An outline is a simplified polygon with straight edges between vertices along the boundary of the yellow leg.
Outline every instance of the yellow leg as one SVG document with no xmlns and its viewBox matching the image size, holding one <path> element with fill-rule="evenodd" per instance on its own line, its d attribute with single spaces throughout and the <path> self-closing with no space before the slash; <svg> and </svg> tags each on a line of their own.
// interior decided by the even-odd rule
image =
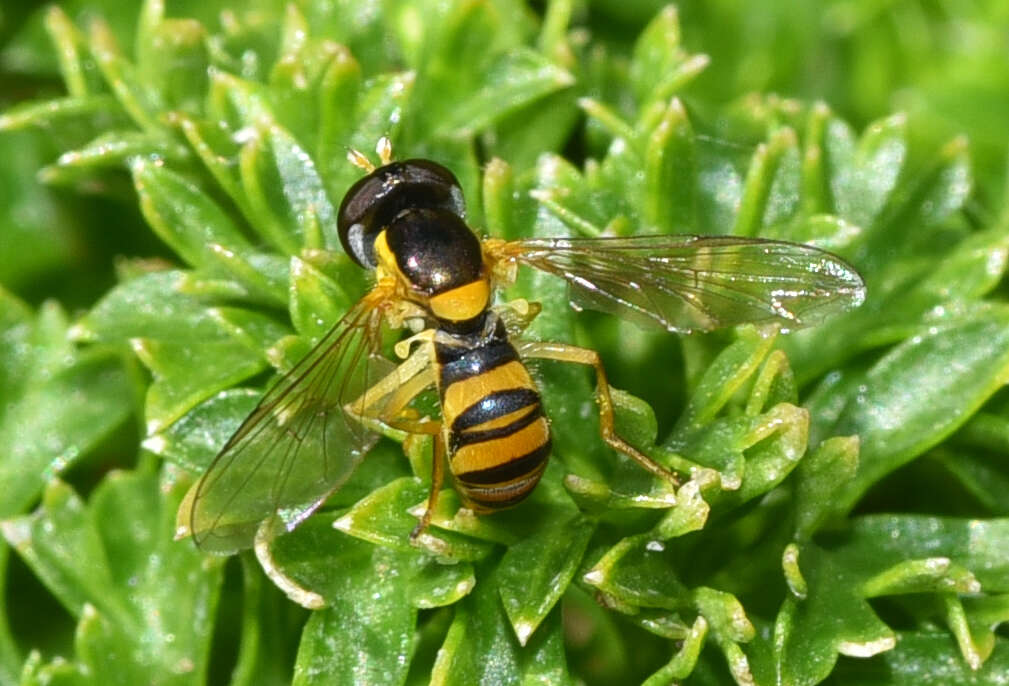
<svg viewBox="0 0 1009 686">
<path fill-rule="evenodd" d="M 436 507 L 444 479 L 445 443 L 438 423 L 437 431 L 433 435 L 434 448 L 432 459 L 432 479 L 426 507 L 420 520 L 409 536 L 414 544 L 430 523 L 432 515 Z"/>
<path fill-rule="evenodd" d="M 346 410 L 351 414 L 358 417 L 376 417 L 385 414 L 385 408 L 395 402 L 399 403 L 399 409 L 405 407 L 412 399 L 429 385 L 434 383 L 434 375 L 430 363 L 430 352 L 425 348 L 420 348 L 391 372 L 368 388 L 355 400 L 345 406 Z M 377 408 L 378 404 L 388 398 L 389 402 L 380 409 Z"/>
<path fill-rule="evenodd" d="M 396 390 L 384 404 L 378 418 L 384 421 L 392 421 L 402 416 L 410 402 L 426 389 L 434 385 L 435 381 L 435 376 L 433 367 L 428 368 L 414 376 Z"/>
<path fill-rule="evenodd" d="M 442 430 L 442 422 L 435 420 L 391 419 L 387 423 L 392 427 L 413 434 L 425 434 L 432 435 L 434 444 L 432 459 L 432 478 L 426 508 L 418 524 L 410 534 L 410 541 L 414 543 L 428 526 L 437 504 L 438 497 L 444 480 L 445 445 Z"/>
<path fill-rule="evenodd" d="M 597 381 L 597 402 L 599 407 L 600 429 L 601 436 L 613 449 L 626 455 L 634 460 L 642 467 L 656 476 L 671 481 L 675 487 L 679 485 L 678 476 L 626 442 L 615 432 L 613 405 L 609 390 L 609 386 L 604 368 L 597 352 L 593 350 L 558 343 L 540 342 L 520 342 L 515 346 L 521 357 L 554 360 L 591 366 L 595 369 Z"/>
<path fill-rule="evenodd" d="M 365 422 L 378 422 L 390 428 L 410 434 L 428 434 L 434 437 L 434 453 L 432 459 L 432 481 L 425 512 L 409 537 L 414 542 L 428 526 L 444 481 L 445 448 L 441 421 L 428 419 L 416 419 L 408 405 L 419 394 L 435 383 L 435 369 L 429 362 L 431 356 L 422 348 L 414 353 L 395 370 L 366 391 L 359 399 L 348 405 L 348 410 Z"/>
<path fill-rule="evenodd" d="M 354 401 L 345 406 L 346 411 L 356 417 L 360 422 L 373 431 L 380 433 L 388 429 L 409 433 L 427 433 L 424 430 L 394 426 L 394 422 L 401 419 L 410 419 L 408 404 L 427 388 L 435 384 L 435 371 L 431 365 L 429 352 L 421 347 L 394 370 L 366 390 Z"/>
</svg>

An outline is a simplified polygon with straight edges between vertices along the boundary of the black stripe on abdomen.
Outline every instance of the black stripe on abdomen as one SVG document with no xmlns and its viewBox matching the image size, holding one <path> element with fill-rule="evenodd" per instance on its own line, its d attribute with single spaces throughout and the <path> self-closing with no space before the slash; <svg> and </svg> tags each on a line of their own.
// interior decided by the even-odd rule
<svg viewBox="0 0 1009 686">
<path fill-rule="evenodd" d="M 543 470 L 542 465 L 536 472 L 519 481 L 500 485 L 467 487 L 464 491 L 464 500 L 467 506 L 479 513 L 486 513 L 498 511 L 517 505 L 531 494 L 541 477 Z"/>
<path fill-rule="evenodd" d="M 460 432 L 451 432 L 451 452 L 454 453 L 463 446 L 486 442 L 495 439 L 507 437 L 517 432 L 543 416 L 538 407 L 533 407 L 525 414 L 506 425 L 494 428 L 479 430 L 472 430 Z"/>
<path fill-rule="evenodd" d="M 539 394 L 533 388 L 516 388 L 492 392 L 466 409 L 455 418 L 450 427 L 451 432 L 462 432 L 474 427 L 494 420 L 530 406 L 539 405 Z"/>
<path fill-rule="evenodd" d="M 502 484 L 506 482 L 516 481 L 535 473 L 550 455 L 552 442 L 548 439 L 545 443 L 527 454 L 498 465 L 484 469 L 454 475 L 457 480 L 468 486 L 473 485 Z"/>
<path fill-rule="evenodd" d="M 435 344 L 436 358 L 440 366 L 440 387 L 443 391 L 453 384 L 489 371 L 495 368 L 519 359 L 518 355 L 513 346 L 507 341 L 501 341 L 480 347 L 468 349 Z"/>
</svg>

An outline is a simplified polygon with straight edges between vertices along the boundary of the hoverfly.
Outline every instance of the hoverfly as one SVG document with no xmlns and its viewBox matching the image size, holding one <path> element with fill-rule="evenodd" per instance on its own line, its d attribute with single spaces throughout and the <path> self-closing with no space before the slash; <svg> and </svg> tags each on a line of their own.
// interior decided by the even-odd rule
<svg viewBox="0 0 1009 686">
<path fill-rule="evenodd" d="M 516 336 L 540 311 L 534 303 L 493 304 L 495 291 L 514 282 L 519 265 L 534 267 L 568 281 L 576 304 L 659 325 L 671 331 L 702 331 L 748 322 L 770 322 L 794 329 L 860 304 L 865 289 L 858 273 L 840 258 L 813 247 L 785 242 L 732 237 L 650 236 L 623 238 L 534 238 L 517 240 L 479 239 L 466 222 L 461 186 L 450 170 L 426 158 L 393 161 L 387 139 L 377 146 L 382 166 L 374 167 L 363 154 L 351 151 L 350 160 L 369 172 L 349 189 L 337 214 L 339 235 L 347 255 L 374 275 L 375 284 L 286 376 L 268 390 L 185 498 L 179 513 L 179 537 L 191 534 L 202 549 L 230 553 L 254 544 L 266 571 L 293 596 L 290 582 L 267 563 L 264 522 L 277 520 L 289 531 L 338 489 L 377 440 L 381 426 L 434 437 L 432 482 L 425 512 L 413 534 L 426 528 L 443 482 L 446 461 L 463 504 L 481 513 L 517 505 L 536 487 L 551 451 L 550 427 L 524 360 L 540 358 L 588 365 L 595 370 L 602 440 L 652 473 L 676 483 L 676 475 L 621 439 L 614 430 L 614 413 L 605 371 L 596 351 L 557 343 L 522 341 Z M 402 360 L 396 367 L 380 353 L 382 323 L 394 328 L 410 327 L 415 333 L 395 347 Z M 410 402 L 432 386 L 440 399 L 440 419 L 418 418 Z"/>
</svg>

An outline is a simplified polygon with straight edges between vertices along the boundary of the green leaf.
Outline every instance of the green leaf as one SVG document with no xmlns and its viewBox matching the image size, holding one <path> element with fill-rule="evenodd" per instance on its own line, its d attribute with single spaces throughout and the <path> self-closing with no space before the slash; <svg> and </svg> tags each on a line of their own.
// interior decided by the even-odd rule
<svg viewBox="0 0 1009 686">
<path fill-rule="evenodd" d="M 255 253 L 235 252 L 217 244 L 211 244 L 205 255 L 208 265 L 206 271 L 192 272 L 185 275 L 178 287 L 180 292 L 190 295 L 203 295 L 211 297 L 245 300 L 257 305 L 286 306 L 288 301 L 289 266 L 288 261 L 277 255 L 266 253 Z"/>
<path fill-rule="evenodd" d="M 516 49 L 499 57 L 486 67 L 483 75 L 481 88 L 460 101 L 454 102 L 451 110 L 439 123 L 434 133 L 438 136 L 466 136 L 485 129 L 514 111 L 557 90 L 572 85 L 573 80 L 570 75 L 534 51 L 527 49 Z"/>
<path fill-rule="evenodd" d="M 896 260 L 889 266 L 885 279 L 869 280 L 869 300 L 860 309 L 837 318 L 829 327 L 798 332 L 782 341 L 792 363 L 807 376 L 831 368 L 853 353 L 851 341 L 858 341 L 858 347 L 863 349 L 900 341 L 918 334 L 923 324 L 934 325 L 955 314 L 969 302 L 988 293 L 1001 278 L 1006 268 L 1006 243 L 1008 234 L 1004 219 L 989 228 L 967 237 L 946 253 L 942 262 L 936 266 L 920 256 Z"/>
<path fill-rule="evenodd" d="M 237 341 L 210 342 L 199 346 L 143 339 L 132 339 L 133 351 L 155 377 L 148 390 L 145 405 L 146 427 L 149 434 L 154 433 L 169 425 L 200 402 L 218 392 L 250 377 L 266 368 L 267 362 L 261 352 Z"/>
<path fill-rule="evenodd" d="M 825 139 L 822 145 L 825 152 L 834 200 L 834 207 L 838 214 L 857 226 L 872 227 L 880 213 L 886 206 L 895 188 L 907 154 L 906 131 L 906 116 L 898 114 L 870 124 L 856 144 L 850 129 L 840 120 L 832 120 L 824 130 Z"/>
<path fill-rule="evenodd" d="M 209 307 L 198 299 L 179 293 L 185 274 L 179 270 L 148 273 L 123 283 L 113 289 L 73 327 L 70 333 L 76 340 L 91 341 L 120 341 L 140 337 L 182 344 L 198 345 L 208 342 L 220 342 L 233 338 L 234 330 L 221 319 L 219 310 Z M 269 317 L 250 312 L 248 317 L 266 326 L 272 321 Z"/>
<path fill-rule="evenodd" d="M 431 675 L 432 683 L 443 685 L 482 683 L 540 683 L 563 684 L 572 683 L 563 656 L 563 639 L 559 610 L 555 609 L 547 618 L 526 646 L 520 646 L 513 632 L 497 595 L 493 576 L 485 576 L 483 582 L 465 599 L 456 605 L 455 616 L 441 647 Z M 486 659 L 493 654 L 494 660 Z"/>
<path fill-rule="evenodd" d="M 97 20 L 91 23 L 88 37 L 91 52 L 104 79 L 124 110 L 141 129 L 148 131 L 157 131 L 160 127 L 156 117 L 156 111 L 161 104 L 158 91 L 151 89 L 142 79 L 135 66 L 124 57 L 110 28 L 103 20 Z"/>
<path fill-rule="evenodd" d="M 248 199 L 242 186 L 238 164 L 242 138 L 220 121 L 206 121 L 176 111 L 169 116 L 169 121 L 179 128 L 193 150 L 202 162 L 215 181 L 241 211 L 247 220 L 254 223 L 256 218 L 249 205 Z M 254 226 L 259 232 L 262 228 Z"/>
<path fill-rule="evenodd" d="M 579 515 L 541 528 L 534 535 L 510 547 L 502 559 L 498 570 L 501 598 L 510 622 L 521 645 L 526 645 L 530 637 L 564 593 L 576 570 L 578 563 L 595 529 L 594 524 Z"/>
<path fill-rule="evenodd" d="M 780 222 L 795 211 L 798 200 L 798 190 L 795 185 L 797 179 L 798 161 L 797 139 L 793 130 L 783 128 L 773 134 L 767 144 L 759 146 L 751 159 L 743 190 L 742 200 L 732 232 L 734 235 L 751 236 L 759 235 L 763 227 Z"/>
<path fill-rule="evenodd" d="M 5 324 L 4 337 L 9 343 L 8 366 L 0 389 L 6 396 L 5 409 L 0 415 L 0 443 L 9 447 L 0 458 L 0 477 L 5 485 L 5 497 L 0 505 L 0 518 L 20 513 L 36 499 L 45 483 L 82 459 L 109 434 L 123 423 L 133 412 L 132 387 L 119 357 L 106 350 L 94 349 L 79 355 L 72 352 L 66 342 L 66 324 L 63 314 L 56 307 L 48 307 L 34 323 L 22 318 L 11 317 Z"/>
<path fill-rule="evenodd" d="M 312 340 L 319 340 L 337 322 L 356 300 L 356 295 L 348 292 L 343 284 L 347 279 L 338 280 L 336 270 L 346 273 L 357 269 L 346 257 L 320 253 L 306 254 L 303 258 L 291 257 L 290 307 L 291 319 L 300 334 Z"/>
<path fill-rule="evenodd" d="M 275 554 L 285 571 L 324 596 L 327 608 L 314 613 L 305 627 L 296 663 L 294 683 L 341 683 L 362 679 L 367 681 L 402 682 L 413 650 L 409 637 L 417 620 L 417 608 L 428 608 L 455 602 L 468 593 L 474 584 L 472 568 L 467 564 L 443 564 L 409 547 L 399 550 L 374 545 L 333 531 L 333 516 L 319 515 L 293 533 L 277 540 Z"/>
<path fill-rule="evenodd" d="M 694 669 L 707 632 L 707 623 L 703 617 L 698 617 L 688 635 L 683 641 L 679 650 L 668 663 L 642 683 L 647 686 L 660 686 L 676 679 L 683 679 L 689 676 Z"/>
<path fill-rule="evenodd" d="M 795 484 L 796 535 L 799 540 L 807 540 L 822 524 L 831 511 L 831 500 L 838 488 L 847 483 L 856 475 L 859 457 L 859 440 L 854 436 L 847 437 L 835 437 L 825 440 L 805 459 L 798 466 Z"/>
<path fill-rule="evenodd" d="M 322 243 L 311 244 L 307 247 L 335 250 L 341 246 L 336 231 L 336 210 L 329 198 L 312 158 L 286 130 L 274 124 L 261 133 L 268 144 L 269 154 L 283 193 L 283 202 L 278 203 L 285 213 L 281 220 L 289 226 L 289 233 L 307 238 L 322 231 Z M 311 224 L 318 224 L 321 229 L 315 229 Z"/>
<path fill-rule="evenodd" d="M 208 74 L 209 60 L 206 31 L 201 23 L 193 19 L 165 18 L 161 16 L 153 16 L 145 23 L 141 23 L 137 38 L 137 75 L 145 83 L 158 83 L 161 107 L 168 110 L 196 111 L 200 108 L 208 88 Z M 163 11 L 162 2 L 147 2 L 147 8 L 158 7 Z"/>
<path fill-rule="evenodd" d="M 361 96 L 362 84 L 361 66 L 349 51 L 338 46 L 322 78 L 318 88 L 318 102 L 313 106 L 317 109 L 318 123 L 317 141 L 314 158 L 319 161 L 322 174 L 325 178 L 335 165 L 339 165 L 345 161 L 346 152 L 345 147 L 346 141 L 352 133 L 357 111 L 357 99 Z M 328 186 L 332 190 L 338 190 L 332 186 Z"/>
<path fill-rule="evenodd" d="M 54 165 L 45 168 L 38 173 L 43 181 L 50 183 L 69 182 L 103 167 L 119 167 L 129 160 L 141 156 L 155 160 L 157 164 L 164 164 L 165 160 L 178 164 L 184 163 L 189 157 L 188 149 L 162 135 L 127 131 L 108 132 L 89 142 L 85 146 L 62 154 Z"/>
<path fill-rule="evenodd" d="M 995 650 L 990 660 L 978 670 L 973 670 L 957 656 L 955 643 L 948 634 L 933 632 L 899 632 L 896 648 L 871 661 L 845 661 L 839 664 L 836 674 L 838 679 L 867 686 L 973 686 L 992 685 L 1005 683 L 1005 676 L 1009 671 L 1009 643 L 1003 640 L 996 642 Z"/>
<path fill-rule="evenodd" d="M 832 669 L 838 652 L 851 656 L 866 657 L 891 649 L 895 643 L 895 635 L 849 587 L 840 569 L 817 557 L 803 565 L 802 560 L 813 556 L 805 549 L 799 559 L 804 568 L 804 576 L 812 592 L 800 602 L 792 598 L 786 599 L 775 623 L 774 640 L 777 663 L 774 667 L 781 679 L 798 684 L 818 684 Z"/>
<path fill-rule="evenodd" d="M 276 554 L 278 560 L 298 579 L 322 593 L 327 602 L 327 607 L 312 614 L 304 629 L 297 658 L 293 684 L 348 683 L 356 681 L 398 683 L 404 679 L 411 651 L 410 637 L 418 612 L 411 603 L 408 591 L 400 576 L 415 553 L 388 549 L 340 535 L 327 525 L 333 520 L 329 517 L 317 516 L 293 534 L 279 539 Z M 321 557 L 318 551 L 328 551 Z"/>
<path fill-rule="evenodd" d="M 73 96 L 85 96 L 94 86 L 94 76 L 88 74 L 88 66 L 83 58 L 85 40 L 62 9 L 53 5 L 45 15 L 45 26 L 55 46 L 61 74 L 69 93 Z"/>
<path fill-rule="evenodd" d="M 216 246 L 239 252 L 249 251 L 250 246 L 230 217 L 200 189 L 180 175 L 169 170 L 159 163 L 151 163 L 137 156 L 130 161 L 133 177 L 145 218 L 157 234 L 178 254 L 192 266 L 201 266 L 208 262 L 207 254 Z"/>
<path fill-rule="evenodd" d="M 3 525 L 4 536 L 79 623 L 75 640 L 76 663 L 81 683 L 204 683 L 221 571 L 219 563 L 209 563 L 193 547 L 172 541 L 175 513 L 187 485 L 171 469 L 161 477 L 139 473 L 117 473 L 103 482 L 86 506 L 67 486 L 55 480 L 48 486 L 41 508 L 33 515 L 7 520 Z"/>
<path fill-rule="evenodd" d="M 349 163 L 346 157 L 348 148 L 367 152 L 372 150 L 381 136 L 388 136 L 396 142 L 403 109 L 411 96 L 414 84 L 414 75 L 409 73 L 390 73 L 380 75 L 364 83 L 354 102 L 337 101 L 335 97 L 343 91 L 339 89 L 319 106 L 324 109 L 320 116 L 322 123 L 343 116 L 327 110 L 346 108 L 354 114 L 349 130 L 343 131 L 325 129 L 320 133 L 317 160 L 328 190 L 333 198 L 341 198 L 355 181 L 361 176 L 361 171 Z M 352 74 L 346 78 L 357 79 Z"/>
<path fill-rule="evenodd" d="M 113 128 L 128 122 L 128 118 L 114 98 L 108 94 L 82 95 L 68 96 L 60 99 L 20 103 L 5 111 L 0 117 L 0 130 L 11 131 L 29 127 L 47 128 L 56 127 L 63 129 L 77 125 L 82 125 L 87 128 Z"/>
<path fill-rule="evenodd" d="M 0 282 L 4 287 L 23 292 L 38 289 L 40 281 L 48 281 L 52 275 L 68 267 L 75 253 L 74 243 L 79 231 L 79 226 L 72 215 L 66 212 L 53 194 L 38 186 L 34 179 L 35 171 L 49 153 L 42 136 L 34 133 L 21 132 L 17 133 L 0 133 L 0 157 L 6 162 L 0 170 L 0 205 L 6 209 L 0 216 L 0 232 L 3 236 L 5 245 L 13 248 L 0 251 Z"/>
<path fill-rule="evenodd" d="M 967 150 L 967 140 L 961 136 L 952 140 L 940 149 L 936 159 L 921 179 L 917 179 L 908 194 L 899 219 L 908 222 L 912 226 L 932 226 L 940 224 L 963 205 L 972 187 L 972 180 Z"/>
<path fill-rule="evenodd" d="M 1003 496 L 1008 483 L 1005 460 L 1005 440 L 1009 433 L 1006 419 L 993 413 L 982 411 L 976 414 L 952 440 L 952 445 L 935 449 L 928 455 L 941 465 L 953 479 L 969 492 L 980 504 L 994 514 L 1001 516 L 1009 515 L 1009 505 Z"/>
<path fill-rule="evenodd" d="M 415 478 L 401 478 L 377 489 L 357 503 L 334 523 L 334 527 L 347 534 L 367 541 L 403 551 L 413 550 L 409 537 L 418 522 L 419 515 L 413 516 L 416 506 L 423 506 L 426 502 L 428 487 Z M 463 561 L 472 561 L 480 559 L 491 553 L 492 545 L 447 531 L 434 532 L 428 529 L 419 537 L 418 542 L 421 548 L 448 560 Z"/>
<path fill-rule="evenodd" d="M 684 436 L 711 421 L 714 417 L 757 368 L 767 355 L 774 341 L 774 337 L 751 327 L 740 329 L 739 339 L 724 350 L 707 368 L 693 392 L 690 400 L 679 420 L 674 436 Z"/>
<path fill-rule="evenodd" d="M 242 420 L 252 412 L 261 396 L 258 392 L 245 389 L 231 389 L 217 394 L 191 409 L 178 420 L 145 439 L 142 446 L 153 453 L 194 473 L 199 473 L 205 470 L 227 440 L 238 428 Z"/>
<path fill-rule="evenodd" d="M 820 431 L 841 435 L 858 434 L 860 438 L 860 455 L 857 473 L 832 499 L 836 512 L 848 509 L 869 486 L 884 475 L 916 457 L 956 429 L 1009 378 L 1009 312 L 994 307 L 978 309 L 943 327 L 937 327 L 896 347 L 870 369 L 845 383 L 845 398 L 835 417 L 819 421 Z M 821 401 L 812 408 L 813 421 L 827 409 Z"/>
<path fill-rule="evenodd" d="M 693 133 L 685 110 L 681 102 L 674 98 L 670 103 L 663 117 L 650 136 L 646 148 L 646 196 L 645 219 L 649 226 L 654 226 L 662 233 L 674 233 L 697 225 L 696 189 L 697 181 L 696 163 L 694 156 Z"/>
<path fill-rule="evenodd" d="M 816 684 L 831 671 L 837 653 L 864 658 L 895 647 L 895 635 L 862 599 L 876 595 L 910 593 L 1006 593 L 1009 569 L 1000 552 L 1007 530 L 1005 521 L 977 522 L 908 516 L 875 516 L 858 519 L 851 533 L 826 550 L 813 545 L 802 546 L 797 560 L 807 591 L 785 601 L 775 626 L 775 647 L 778 673 L 787 680 L 798 683 Z"/>
<path fill-rule="evenodd" d="M 6 681 L 12 683 L 16 682 L 18 676 L 23 670 L 22 665 L 23 657 L 20 649 L 15 640 L 14 634 L 7 619 L 9 615 L 7 599 L 3 597 L 0 601 L 0 677 Z M 0 590 L 6 591 L 8 584 L 7 578 L 9 548 L 5 545 L 0 547 L 0 564 L 4 570 L 0 578 Z"/>
</svg>

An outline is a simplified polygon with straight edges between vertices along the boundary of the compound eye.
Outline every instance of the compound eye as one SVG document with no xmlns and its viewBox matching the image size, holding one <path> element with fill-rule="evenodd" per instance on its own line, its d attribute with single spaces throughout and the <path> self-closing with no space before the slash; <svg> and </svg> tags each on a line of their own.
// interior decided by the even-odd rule
<svg viewBox="0 0 1009 686">
<path fill-rule="evenodd" d="M 372 230 L 371 222 L 374 208 L 385 192 L 383 180 L 375 175 L 377 170 L 356 182 L 345 195 L 338 214 L 338 233 L 345 252 L 359 265 L 366 268 L 375 268 L 373 242 L 379 230 Z"/>
<path fill-rule="evenodd" d="M 448 211 L 462 219 L 465 213 L 465 206 L 458 180 L 447 168 L 429 160 L 411 159 L 386 165 L 375 170 L 354 184 L 344 197 L 338 216 L 338 232 L 346 253 L 360 265 L 367 268 L 375 268 L 374 241 L 378 234 L 391 223 L 399 213 L 406 209 L 436 209 Z"/>
</svg>

